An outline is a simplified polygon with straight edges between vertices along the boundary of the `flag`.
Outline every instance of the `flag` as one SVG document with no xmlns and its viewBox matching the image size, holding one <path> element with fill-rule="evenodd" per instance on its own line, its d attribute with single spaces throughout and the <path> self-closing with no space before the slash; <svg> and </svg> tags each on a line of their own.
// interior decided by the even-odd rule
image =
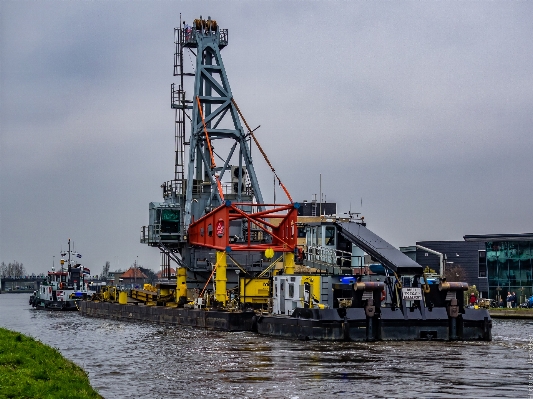
<svg viewBox="0 0 533 399">
<path fill-rule="evenodd" d="M 82 255 L 78 253 L 76 256 L 78 257 L 76 258 L 81 258 L 82 256 Z"/>
<path fill-rule="evenodd" d="M 83 274 L 88 275 L 90 275 L 90 269 L 89 269 L 85 267 L 83 269 Z"/>
</svg>

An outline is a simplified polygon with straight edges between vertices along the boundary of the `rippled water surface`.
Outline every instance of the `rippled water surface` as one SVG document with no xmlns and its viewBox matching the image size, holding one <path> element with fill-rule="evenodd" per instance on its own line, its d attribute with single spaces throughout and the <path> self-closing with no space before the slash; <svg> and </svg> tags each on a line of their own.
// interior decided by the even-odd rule
<svg viewBox="0 0 533 399">
<path fill-rule="evenodd" d="M 78 312 L 57 312 L 34 310 L 28 305 L 29 294 L 0 294 L 0 326 L 32 336 L 47 344 L 59 349 L 64 356 L 74 361 L 88 372 L 92 386 L 107 398 L 326 398 L 332 397 L 443 398 L 528 398 L 529 356 L 529 343 L 533 336 L 533 322 L 520 320 L 507 321 L 493 320 L 493 342 L 462 343 L 424 342 L 326 343 L 281 340 L 245 333 L 214 332 L 186 327 L 170 327 L 82 317 Z"/>
</svg>

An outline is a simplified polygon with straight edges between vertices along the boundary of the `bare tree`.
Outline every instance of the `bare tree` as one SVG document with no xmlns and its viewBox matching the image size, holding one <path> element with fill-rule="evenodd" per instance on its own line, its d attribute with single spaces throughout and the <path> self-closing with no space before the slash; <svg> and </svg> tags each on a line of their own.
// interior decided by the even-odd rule
<svg viewBox="0 0 533 399">
<path fill-rule="evenodd" d="M 148 277 L 148 283 L 153 284 L 157 279 L 157 277 L 155 273 L 152 269 L 141 267 L 143 266 L 138 265 L 139 270 L 143 273 Z"/>
<path fill-rule="evenodd" d="M 109 273 L 110 267 L 110 263 L 111 262 L 107 261 L 106 262 L 102 269 L 101 278 L 103 280 L 107 280 Z"/>
<path fill-rule="evenodd" d="M 3 278 L 10 277 L 15 278 L 19 278 L 23 277 L 26 273 L 25 269 L 22 263 L 19 263 L 18 261 L 14 261 L 7 264 L 7 265 L 3 262 L 1 263 L 0 268 L 0 273 Z"/>
</svg>

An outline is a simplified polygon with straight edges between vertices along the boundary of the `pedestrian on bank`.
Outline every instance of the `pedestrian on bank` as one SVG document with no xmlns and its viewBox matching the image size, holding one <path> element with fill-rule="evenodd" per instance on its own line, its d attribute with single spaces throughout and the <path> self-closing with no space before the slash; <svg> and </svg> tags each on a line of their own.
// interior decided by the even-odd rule
<svg viewBox="0 0 533 399">
<path fill-rule="evenodd" d="M 516 308 L 517 304 L 517 297 L 515 292 L 513 292 L 512 295 L 512 308 Z"/>
<path fill-rule="evenodd" d="M 507 308 L 511 308 L 512 306 L 512 296 L 510 292 L 508 292 L 506 300 L 507 304 Z"/>
<path fill-rule="evenodd" d="M 472 307 L 476 304 L 477 298 L 474 292 L 472 292 L 469 299 L 469 302 Z"/>
</svg>

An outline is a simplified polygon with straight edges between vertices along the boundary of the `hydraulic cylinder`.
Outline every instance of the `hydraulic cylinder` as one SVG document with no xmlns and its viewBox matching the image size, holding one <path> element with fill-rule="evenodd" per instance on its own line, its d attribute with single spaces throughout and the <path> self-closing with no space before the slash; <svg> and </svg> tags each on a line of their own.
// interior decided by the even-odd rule
<svg viewBox="0 0 533 399">
<path fill-rule="evenodd" d="M 215 281 L 216 288 L 215 289 L 215 295 L 217 302 L 222 303 L 225 307 L 226 303 L 227 277 L 227 266 L 226 251 L 217 251 L 216 254 L 217 261 Z"/>
<path fill-rule="evenodd" d="M 294 274 L 295 270 L 295 257 L 293 252 L 286 252 L 288 253 L 284 253 L 284 262 L 285 274 Z"/>
</svg>

